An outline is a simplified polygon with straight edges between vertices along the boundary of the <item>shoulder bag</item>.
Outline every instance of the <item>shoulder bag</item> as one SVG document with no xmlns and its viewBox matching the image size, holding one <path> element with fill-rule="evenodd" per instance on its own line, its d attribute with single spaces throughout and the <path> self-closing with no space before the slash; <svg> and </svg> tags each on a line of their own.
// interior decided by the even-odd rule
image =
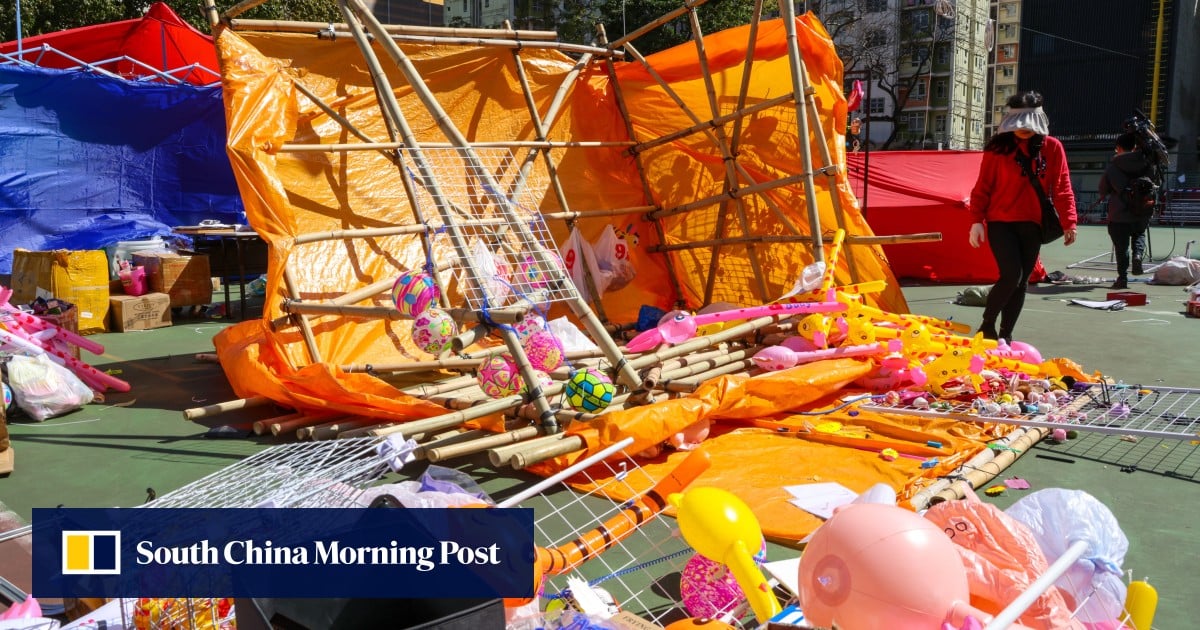
<svg viewBox="0 0 1200 630">
<path fill-rule="evenodd" d="M 1041 244 L 1048 244 L 1064 236 L 1064 231 L 1052 200 L 1045 192 L 1029 157 L 1018 151 L 1018 161 L 1027 175 L 1041 203 L 1042 214 L 1041 223 Z"/>
</svg>

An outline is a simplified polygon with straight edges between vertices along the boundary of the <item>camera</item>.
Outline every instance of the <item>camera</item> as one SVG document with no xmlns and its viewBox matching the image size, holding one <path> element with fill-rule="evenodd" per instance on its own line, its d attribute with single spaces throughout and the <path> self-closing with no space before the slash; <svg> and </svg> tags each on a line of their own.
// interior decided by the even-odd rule
<svg viewBox="0 0 1200 630">
<path fill-rule="evenodd" d="M 1123 122 L 1123 128 L 1126 133 L 1136 133 L 1138 147 L 1152 167 L 1151 177 L 1157 185 L 1161 186 L 1169 165 L 1169 158 L 1167 147 L 1155 131 L 1153 123 L 1149 119 L 1140 109 L 1134 109 L 1134 115 Z"/>
</svg>

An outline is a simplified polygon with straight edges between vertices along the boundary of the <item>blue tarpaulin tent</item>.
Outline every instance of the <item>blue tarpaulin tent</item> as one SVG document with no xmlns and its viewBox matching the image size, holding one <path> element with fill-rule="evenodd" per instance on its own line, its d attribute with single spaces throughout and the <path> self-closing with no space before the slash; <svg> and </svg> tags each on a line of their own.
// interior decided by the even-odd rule
<svg viewBox="0 0 1200 630">
<path fill-rule="evenodd" d="M 169 234 L 174 226 L 195 225 L 206 218 L 229 224 L 245 223 L 242 205 L 225 150 L 225 120 L 220 86 L 130 79 L 85 69 L 48 69 L 26 63 L 0 64 L 0 274 L 11 273 L 13 249 L 98 249 L 116 242 Z"/>
</svg>

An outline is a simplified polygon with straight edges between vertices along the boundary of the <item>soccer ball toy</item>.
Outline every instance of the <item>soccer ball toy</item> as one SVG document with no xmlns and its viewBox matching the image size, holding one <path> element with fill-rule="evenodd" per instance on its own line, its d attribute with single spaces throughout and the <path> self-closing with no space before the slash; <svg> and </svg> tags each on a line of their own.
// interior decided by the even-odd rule
<svg viewBox="0 0 1200 630">
<path fill-rule="evenodd" d="M 441 294 L 431 276 L 423 273 L 416 273 L 409 271 L 401 274 L 397 279 L 392 289 L 392 299 L 398 311 L 413 318 L 423 312 L 435 302 Z"/>
<path fill-rule="evenodd" d="M 523 381 L 516 366 L 508 356 L 498 355 L 492 357 L 482 364 L 478 372 L 477 380 L 483 392 L 491 398 L 503 398 L 515 394 L 523 389 Z"/>
<path fill-rule="evenodd" d="M 523 339 L 523 346 L 529 360 L 534 369 L 550 372 L 561 366 L 564 362 L 565 353 L 561 343 L 554 334 L 546 330 L 540 330 Z"/>
<path fill-rule="evenodd" d="M 570 405 L 575 409 L 586 412 L 595 413 L 602 411 L 611 404 L 615 391 L 615 387 L 610 379 L 600 372 L 593 369 L 586 369 L 572 373 L 564 387 L 564 392 Z"/>
<path fill-rule="evenodd" d="M 424 351 L 433 355 L 438 355 L 448 349 L 452 339 L 457 333 L 457 326 L 455 322 L 447 312 L 437 308 L 429 308 L 414 319 L 412 330 L 412 339 L 415 344 Z"/>
</svg>

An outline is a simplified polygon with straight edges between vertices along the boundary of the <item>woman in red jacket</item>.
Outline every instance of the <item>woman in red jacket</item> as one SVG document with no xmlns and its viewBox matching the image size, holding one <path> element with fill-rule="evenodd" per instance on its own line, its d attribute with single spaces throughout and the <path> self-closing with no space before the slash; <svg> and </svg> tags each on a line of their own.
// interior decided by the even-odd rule
<svg viewBox="0 0 1200 630">
<path fill-rule="evenodd" d="M 985 338 L 1010 340 L 1024 303 L 1028 279 L 1037 261 L 1041 245 L 1041 203 L 1028 176 L 1028 168 L 1033 168 L 1046 194 L 1052 199 L 1064 230 L 1064 244 L 1069 246 L 1075 241 L 1077 221 L 1075 203 L 1065 152 L 1060 141 L 1048 135 L 1048 119 L 1042 108 L 1042 95 L 1029 91 L 1012 96 L 1007 103 L 1009 110 L 1002 120 L 997 133 L 986 145 L 977 181 L 972 192 L 969 207 L 973 223 L 970 229 L 969 240 L 972 247 L 980 247 L 986 240 L 999 267 L 999 278 L 989 293 L 980 331 Z"/>
</svg>

